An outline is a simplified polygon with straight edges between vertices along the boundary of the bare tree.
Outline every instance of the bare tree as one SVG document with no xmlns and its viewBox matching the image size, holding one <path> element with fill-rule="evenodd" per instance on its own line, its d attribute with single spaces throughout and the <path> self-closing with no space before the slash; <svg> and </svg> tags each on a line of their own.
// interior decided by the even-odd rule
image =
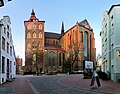
<svg viewBox="0 0 120 94">
<path fill-rule="evenodd" d="M 70 63 L 71 67 L 71 71 L 73 71 L 73 67 L 74 68 L 78 66 L 78 57 L 80 51 L 79 48 L 78 44 L 72 43 L 75 45 L 69 45 L 69 56 L 68 61 L 70 61 L 71 65 Z M 76 63 L 77 65 L 75 65 L 75 61 Z"/>
<path fill-rule="evenodd" d="M 33 54 L 33 63 L 34 61 L 35 70 L 37 75 L 42 72 L 43 62 L 43 58 L 44 54 L 43 51 L 36 50 Z"/>
</svg>

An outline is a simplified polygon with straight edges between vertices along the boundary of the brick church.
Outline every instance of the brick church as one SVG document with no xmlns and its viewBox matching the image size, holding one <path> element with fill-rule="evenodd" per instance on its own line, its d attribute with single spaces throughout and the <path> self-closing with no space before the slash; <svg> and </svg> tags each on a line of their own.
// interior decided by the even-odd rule
<svg viewBox="0 0 120 94">
<path fill-rule="evenodd" d="M 32 10 L 30 18 L 26 21 L 24 21 L 25 31 L 25 71 L 28 72 L 35 72 L 37 71 L 38 73 L 45 72 L 59 72 L 63 71 L 63 66 L 69 62 L 70 62 L 71 66 L 72 66 L 72 70 L 83 70 L 84 60 L 93 61 L 95 65 L 96 59 L 96 55 L 95 42 L 93 29 L 90 26 L 87 20 L 86 19 L 80 22 L 76 22 L 76 24 L 66 31 L 64 29 L 64 24 L 62 21 L 61 32 L 62 33 L 46 32 L 44 27 L 45 21 L 40 21 L 36 16 L 34 10 Z"/>
</svg>

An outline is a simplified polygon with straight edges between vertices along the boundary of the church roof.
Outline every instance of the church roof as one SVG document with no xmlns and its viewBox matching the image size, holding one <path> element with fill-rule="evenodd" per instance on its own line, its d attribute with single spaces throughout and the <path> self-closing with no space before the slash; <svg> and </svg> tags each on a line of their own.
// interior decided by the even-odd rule
<svg viewBox="0 0 120 94">
<path fill-rule="evenodd" d="M 45 47 L 46 50 L 55 50 L 64 51 L 62 47 L 59 45 L 50 44 L 46 44 Z"/>
<path fill-rule="evenodd" d="M 78 23 L 79 25 L 91 30 L 92 30 L 92 29 L 89 24 L 87 20 L 86 19 Z"/>
<path fill-rule="evenodd" d="M 44 34 L 45 38 L 49 38 L 58 39 L 61 37 L 61 34 L 50 32 L 46 32 L 44 33 L 45 35 Z"/>
</svg>

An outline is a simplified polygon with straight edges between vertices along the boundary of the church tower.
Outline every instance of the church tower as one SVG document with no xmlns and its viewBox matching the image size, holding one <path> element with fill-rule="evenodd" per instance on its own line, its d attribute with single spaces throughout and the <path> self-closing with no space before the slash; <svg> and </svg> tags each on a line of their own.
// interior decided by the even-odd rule
<svg viewBox="0 0 120 94">
<path fill-rule="evenodd" d="M 34 72 L 41 73 L 43 70 L 43 65 L 44 59 L 43 61 L 44 57 L 43 59 L 44 53 L 44 25 L 45 21 L 41 21 L 37 18 L 36 18 L 34 10 L 32 10 L 31 15 L 29 19 L 30 20 L 24 21 L 25 33 L 25 71 L 28 72 Z"/>
</svg>

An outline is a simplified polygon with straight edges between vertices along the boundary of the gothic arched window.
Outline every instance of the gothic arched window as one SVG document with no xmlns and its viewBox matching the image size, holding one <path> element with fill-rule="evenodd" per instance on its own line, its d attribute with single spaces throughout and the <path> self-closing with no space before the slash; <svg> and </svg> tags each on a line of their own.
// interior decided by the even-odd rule
<svg viewBox="0 0 120 94">
<path fill-rule="evenodd" d="M 36 48 L 36 45 L 37 47 L 35 40 L 32 44 L 32 48 Z"/>
<path fill-rule="evenodd" d="M 31 35 L 29 31 L 27 34 L 27 38 L 31 38 Z"/>
<path fill-rule="evenodd" d="M 36 38 L 36 32 L 33 32 L 33 38 Z"/>
<path fill-rule="evenodd" d="M 39 38 L 42 38 L 42 33 L 40 31 L 39 36 Z"/>
<path fill-rule="evenodd" d="M 42 43 L 43 42 L 39 41 L 39 46 L 38 44 L 39 50 L 42 50 Z"/>
<path fill-rule="evenodd" d="M 42 30 L 42 26 L 43 25 L 39 24 L 39 29 Z"/>
<path fill-rule="evenodd" d="M 31 49 L 31 43 L 29 41 L 27 44 L 27 49 Z"/>
<path fill-rule="evenodd" d="M 81 39 L 81 42 L 83 42 L 83 32 L 81 30 L 81 37 L 80 35 Z"/>
</svg>

